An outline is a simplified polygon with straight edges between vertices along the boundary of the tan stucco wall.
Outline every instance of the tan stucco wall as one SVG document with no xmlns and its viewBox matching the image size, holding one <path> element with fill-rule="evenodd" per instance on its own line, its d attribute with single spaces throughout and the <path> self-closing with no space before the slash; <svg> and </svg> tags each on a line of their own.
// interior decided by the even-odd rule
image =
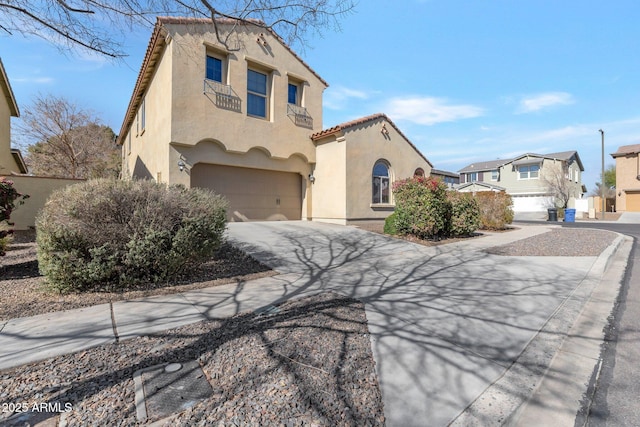
<svg viewBox="0 0 640 427">
<path fill-rule="evenodd" d="M 416 168 L 422 168 L 427 176 L 431 171 L 431 166 L 387 120 L 381 118 L 350 127 L 341 135 L 333 135 L 315 142 L 318 148 L 315 172 L 316 182 L 313 186 L 313 219 L 342 223 L 364 220 L 385 219 L 394 209 L 393 192 L 389 204 L 372 205 L 372 170 L 378 160 L 385 160 L 390 166 L 390 183 L 406 178 L 412 177 Z M 380 132 L 384 123 L 388 134 Z M 344 208 L 344 216 L 340 216 Z"/>
<path fill-rule="evenodd" d="M 636 179 L 640 172 L 640 159 L 637 153 L 624 156 L 616 157 L 616 211 L 623 212 L 627 210 L 627 202 L 626 200 L 628 192 L 640 192 L 640 180 Z"/>
<path fill-rule="evenodd" d="M 311 209 L 308 176 L 315 158 L 315 147 L 309 135 L 322 129 L 322 94 L 327 85 L 269 32 L 248 26 L 246 34 L 239 30 L 239 51 L 226 53 L 209 26 L 198 24 L 183 25 L 165 24 L 168 31 L 167 43 L 145 95 L 146 125 L 144 132 L 136 134 L 136 119 L 131 128 L 131 150 L 129 154 L 127 135 L 122 140 L 125 147 L 123 177 L 151 178 L 174 184 L 192 185 L 187 169 L 199 163 L 223 164 L 243 167 L 296 172 L 302 176 L 306 188 L 303 200 L 302 218 L 306 218 Z M 227 58 L 223 66 L 223 80 L 231 86 L 240 103 L 240 110 L 229 110 L 217 105 L 215 93 L 204 93 L 207 52 Z M 247 68 L 258 66 L 264 72 L 268 70 L 269 90 L 269 112 L 267 120 L 247 116 Z M 287 91 L 290 78 L 302 84 L 302 106 L 306 108 L 313 119 L 313 128 L 297 126 L 287 114 Z M 265 34 L 266 46 L 256 43 L 259 33 Z M 183 161 L 187 166 L 185 171 L 179 171 L 178 161 Z"/>
<path fill-rule="evenodd" d="M 20 168 L 16 163 L 11 153 L 11 134 L 10 129 L 11 113 L 5 96 L 1 96 L 3 91 L 0 91 L 0 174 L 20 173 Z"/>
<path fill-rule="evenodd" d="M 171 111 L 172 99 L 171 82 L 173 77 L 171 63 L 172 49 L 165 49 L 157 67 L 151 83 L 144 96 L 145 102 L 145 129 L 140 129 L 141 119 L 141 110 L 137 111 L 132 127 L 124 139 L 124 155 L 123 176 L 141 178 L 157 179 L 160 173 L 161 181 L 167 182 L 169 174 L 169 148 L 171 125 Z M 129 150 L 129 133 L 131 138 L 131 150 Z"/>
<path fill-rule="evenodd" d="M 347 194 L 345 177 L 347 173 L 346 162 L 347 142 L 342 138 L 332 137 L 317 144 L 316 153 L 316 163 L 313 173 L 316 181 L 311 185 L 313 197 L 312 219 L 316 221 L 328 222 L 342 224 L 346 224 L 346 200 Z"/>
<path fill-rule="evenodd" d="M 395 181 L 413 177 L 416 168 L 423 168 L 426 177 L 430 175 L 432 169 L 428 162 L 424 160 L 402 135 L 397 132 L 387 121 L 381 119 L 350 128 L 345 135 L 347 142 L 347 218 L 352 221 L 367 219 L 379 219 L 386 218 L 393 210 L 384 205 L 372 206 L 372 170 L 378 160 L 385 160 L 390 166 L 390 175 L 391 187 Z M 386 123 L 387 135 L 381 132 L 382 125 Z M 394 205 L 393 191 L 391 191 L 391 205 Z"/>
<path fill-rule="evenodd" d="M 326 86 L 284 46 L 269 33 L 251 26 L 246 33 L 240 33 L 241 51 L 227 53 L 227 76 L 226 80 L 241 103 L 240 111 L 232 111 L 216 106 L 214 94 L 203 94 L 207 49 L 224 49 L 209 26 L 169 26 L 172 39 L 169 47 L 173 52 L 173 73 L 176 77 L 173 81 L 172 92 L 171 141 L 186 145 L 195 144 L 204 139 L 214 138 L 222 143 L 229 151 L 246 152 L 255 147 L 262 147 L 275 158 L 288 158 L 295 153 L 299 153 L 311 161 L 315 161 L 315 149 L 308 136 L 322 129 L 322 93 Z M 267 119 L 247 116 L 247 71 L 249 66 L 256 66 L 268 75 L 269 96 L 267 102 L 269 110 Z M 297 126 L 287 114 L 287 89 L 290 75 L 306 82 L 303 91 L 303 104 L 313 118 L 313 129 Z M 266 47 L 255 42 L 261 32 L 268 43 Z"/>
<path fill-rule="evenodd" d="M 38 213 L 44 206 L 51 193 L 56 190 L 71 185 L 84 182 L 84 180 L 57 178 L 27 176 L 8 176 L 6 178 L 14 182 L 14 186 L 19 193 L 31 196 L 24 201 L 24 205 L 20 205 L 12 212 L 11 221 L 15 223 L 14 229 L 20 230 L 24 230 L 35 226 L 35 220 Z"/>
</svg>

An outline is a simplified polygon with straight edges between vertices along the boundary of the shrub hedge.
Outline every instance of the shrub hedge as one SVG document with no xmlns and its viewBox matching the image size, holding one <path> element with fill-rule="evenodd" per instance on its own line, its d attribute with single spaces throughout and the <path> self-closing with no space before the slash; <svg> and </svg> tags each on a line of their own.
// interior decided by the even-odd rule
<svg viewBox="0 0 640 427">
<path fill-rule="evenodd" d="M 449 204 L 446 195 L 446 187 L 441 181 L 431 177 L 413 177 L 396 182 L 393 187 L 396 203 L 395 211 L 396 217 L 396 230 L 398 234 L 405 235 L 409 234 L 424 239 L 438 238 L 447 234 Z"/>
<path fill-rule="evenodd" d="M 508 224 L 512 223 L 514 217 L 514 213 L 512 208 L 513 204 L 511 196 L 504 192 L 477 192 L 475 197 L 479 204 L 480 210 L 480 228 L 487 230 L 502 230 L 507 228 Z"/>
<path fill-rule="evenodd" d="M 480 227 L 480 209 L 477 199 L 470 193 L 460 193 L 451 191 L 447 193 L 448 200 L 450 205 L 449 235 L 453 237 L 469 236 Z"/>
<path fill-rule="evenodd" d="M 226 222 L 226 200 L 204 189 L 187 189 L 181 186 L 170 187 L 150 181 L 118 181 L 101 179 L 89 181 L 59 190 L 52 194 L 36 220 L 39 269 L 46 278 L 47 288 L 62 293 L 72 292 L 125 290 L 141 283 L 156 284 L 169 281 L 191 266 L 199 264 L 213 256 L 222 243 Z"/>
</svg>

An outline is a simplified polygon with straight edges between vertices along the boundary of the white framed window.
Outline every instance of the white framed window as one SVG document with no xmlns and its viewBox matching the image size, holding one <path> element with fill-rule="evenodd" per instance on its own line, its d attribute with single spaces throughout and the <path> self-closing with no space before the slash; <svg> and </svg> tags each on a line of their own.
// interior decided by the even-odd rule
<svg viewBox="0 0 640 427">
<path fill-rule="evenodd" d="M 471 173 L 467 173 L 467 182 L 477 182 L 478 180 L 478 174 L 477 172 L 473 172 Z"/>
<path fill-rule="evenodd" d="M 494 181 L 498 181 L 499 177 L 499 173 L 498 170 L 492 170 L 491 173 L 491 180 Z"/>
<path fill-rule="evenodd" d="M 390 178 L 389 167 L 387 163 L 383 161 L 378 161 L 374 166 L 372 173 L 372 204 L 390 204 Z"/>
<path fill-rule="evenodd" d="M 540 166 L 539 164 L 533 164 L 531 165 L 522 165 L 518 167 L 518 179 L 522 180 L 531 179 L 538 179 Z"/>
</svg>

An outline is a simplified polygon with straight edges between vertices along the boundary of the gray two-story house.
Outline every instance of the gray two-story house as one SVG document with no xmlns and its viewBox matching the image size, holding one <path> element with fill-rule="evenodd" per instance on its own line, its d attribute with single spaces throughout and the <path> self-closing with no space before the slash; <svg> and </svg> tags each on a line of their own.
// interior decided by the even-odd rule
<svg viewBox="0 0 640 427">
<path fill-rule="evenodd" d="M 586 190 L 581 181 L 581 176 L 584 169 L 577 151 L 566 151 L 557 153 L 543 154 L 527 153 L 511 159 L 503 159 L 473 163 L 459 170 L 460 178 L 460 184 L 458 191 L 466 192 L 489 191 L 504 191 L 512 196 L 514 212 L 529 212 L 544 211 L 549 208 L 561 204 L 552 187 L 561 187 L 565 188 L 570 199 L 580 199 Z"/>
</svg>

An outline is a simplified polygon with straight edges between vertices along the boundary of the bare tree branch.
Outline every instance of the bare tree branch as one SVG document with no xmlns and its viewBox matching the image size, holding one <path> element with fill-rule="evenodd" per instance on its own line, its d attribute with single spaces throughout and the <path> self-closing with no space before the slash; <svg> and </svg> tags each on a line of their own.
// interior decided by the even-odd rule
<svg viewBox="0 0 640 427">
<path fill-rule="evenodd" d="M 21 137 L 31 142 L 27 149 L 26 160 L 34 174 L 75 178 L 118 177 L 120 165 L 120 148 L 113 143 L 114 133 L 110 128 L 101 124 L 92 112 L 80 108 L 66 99 L 52 96 L 39 96 L 23 114 L 23 119 L 17 130 Z"/>
<path fill-rule="evenodd" d="M 0 0 L 0 30 L 8 34 L 30 34 L 39 36 L 55 44 L 63 50 L 72 52 L 77 48 L 90 50 L 115 59 L 126 57 L 123 46 L 130 29 L 142 26 L 152 27 L 157 16 L 194 17 L 210 19 L 214 25 L 219 42 L 235 51 L 237 47 L 229 45 L 235 31 L 222 35 L 216 24 L 216 19 L 223 18 L 237 20 L 238 24 L 249 23 L 274 31 L 289 44 L 299 44 L 303 49 L 306 44 L 305 35 L 311 31 L 320 33 L 331 28 L 339 29 L 339 18 L 354 10 L 356 0 L 145 0 L 77 0 L 72 2 L 65 0 Z"/>
</svg>

